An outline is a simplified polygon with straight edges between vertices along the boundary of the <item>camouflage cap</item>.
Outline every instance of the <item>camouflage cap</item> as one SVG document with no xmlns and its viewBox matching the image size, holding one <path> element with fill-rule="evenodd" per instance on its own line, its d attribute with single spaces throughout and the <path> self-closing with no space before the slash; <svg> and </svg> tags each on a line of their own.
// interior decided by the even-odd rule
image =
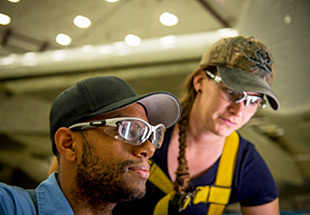
<svg viewBox="0 0 310 215">
<path fill-rule="evenodd" d="M 271 54 L 266 45 L 252 37 L 240 36 L 235 37 L 224 38 L 214 44 L 204 53 L 200 62 L 200 67 L 216 66 L 222 78 L 225 85 L 231 89 L 262 93 L 267 97 L 269 103 L 274 110 L 279 110 L 280 104 L 271 88 L 274 78 L 274 62 Z"/>
</svg>

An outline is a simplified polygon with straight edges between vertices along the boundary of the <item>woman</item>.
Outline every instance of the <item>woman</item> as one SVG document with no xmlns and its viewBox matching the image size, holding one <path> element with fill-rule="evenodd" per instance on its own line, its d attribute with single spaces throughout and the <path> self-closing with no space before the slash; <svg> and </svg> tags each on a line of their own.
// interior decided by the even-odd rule
<svg viewBox="0 0 310 215">
<path fill-rule="evenodd" d="M 191 74 L 186 83 L 186 91 L 181 100 L 182 110 L 182 115 L 179 121 L 174 127 L 166 131 L 163 146 L 155 152 L 152 162 L 151 175 L 147 184 L 147 194 L 143 199 L 118 205 L 114 210 L 114 214 L 135 213 L 133 214 L 221 214 L 227 204 L 240 202 L 242 214 L 279 214 L 278 192 L 275 183 L 267 166 L 252 144 L 235 132 L 249 121 L 257 110 L 264 107 L 267 99 L 273 109 L 278 110 L 280 105 L 271 88 L 274 77 L 274 64 L 271 54 L 266 46 L 254 38 L 242 36 L 220 39 L 203 56 L 200 63 L 200 67 Z"/>
</svg>

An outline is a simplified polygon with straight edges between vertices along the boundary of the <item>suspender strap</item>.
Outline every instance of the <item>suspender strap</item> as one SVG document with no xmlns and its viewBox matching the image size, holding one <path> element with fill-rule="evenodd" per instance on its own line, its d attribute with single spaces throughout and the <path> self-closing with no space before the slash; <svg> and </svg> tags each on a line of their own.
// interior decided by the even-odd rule
<svg viewBox="0 0 310 215">
<path fill-rule="evenodd" d="M 235 165 L 236 167 L 237 156 L 239 145 L 239 138 L 238 133 L 234 132 L 226 138 L 224 147 L 221 159 L 220 158 L 219 168 L 217 172 L 217 175 L 215 183 L 216 186 L 223 186 L 230 187 L 232 183 L 234 173 Z"/>
<path fill-rule="evenodd" d="M 151 164 L 150 175 L 148 180 L 158 187 L 160 189 L 166 194 L 171 192 L 174 191 L 173 185 L 169 179 L 164 172 L 160 169 L 156 163 L 152 163 L 152 162 L 150 159 L 149 162 Z"/>
<path fill-rule="evenodd" d="M 215 182 L 215 184 L 210 186 L 199 186 L 192 192 L 183 194 L 177 202 L 178 202 L 180 210 L 185 210 L 187 206 L 192 204 L 205 203 L 210 203 L 207 215 L 215 215 L 222 214 L 224 210 L 226 205 L 228 204 L 231 191 L 231 187 L 236 163 L 239 144 L 239 138 L 238 133 L 234 132 L 226 138 L 224 147 L 222 155 L 220 161 Z M 173 188 L 173 184 L 161 169 L 154 163 L 152 163 L 149 180 L 151 182 L 165 193 L 168 194 L 160 200 L 156 205 L 153 214 L 156 215 L 168 214 L 169 201 L 175 201 L 175 192 Z"/>
<path fill-rule="evenodd" d="M 153 214 L 156 215 L 168 215 L 169 201 L 170 203 L 173 199 L 176 193 L 175 191 L 172 191 L 170 192 L 161 199 L 158 202 L 155 207 Z"/>
<path fill-rule="evenodd" d="M 221 159 L 219 165 L 215 182 L 215 185 L 210 187 L 210 195 L 208 200 L 210 204 L 208 211 L 208 215 L 215 215 L 222 214 L 225 208 L 229 201 L 231 191 L 231 187 L 235 170 L 239 145 L 239 138 L 238 133 L 234 132 L 226 138 L 224 147 Z"/>
</svg>

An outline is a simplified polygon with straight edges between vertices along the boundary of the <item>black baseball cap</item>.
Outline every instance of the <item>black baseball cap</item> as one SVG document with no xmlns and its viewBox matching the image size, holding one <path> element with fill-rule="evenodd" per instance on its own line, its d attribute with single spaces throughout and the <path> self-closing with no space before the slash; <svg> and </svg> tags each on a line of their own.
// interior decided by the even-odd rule
<svg viewBox="0 0 310 215">
<path fill-rule="evenodd" d="M 76 83 L 76 85 L 65 90 L 57 96 L 52 105 L 50 113 L 50 137 L 51 137 L 53 153 L 57 156 L 57 149 L 54 140 L 54 136 L 57 130 L 62 127 L 68 127 L 85 118 L 99 115 L 120 109 L 133 103 L 138 102 L 144 106 L 150 124 L 154 125 L 162 123 L 167 128 L 171 126 L 177 122 L 180 116 L 181 110 L 180 104 L 175 96 L 167 92 L 155 92 L 141 95 L 137 95 L 134 89 L 125 81 L 117 77 L 111 76 L 99 76 L 91 78 L 85 79 Z"/>
</svg>

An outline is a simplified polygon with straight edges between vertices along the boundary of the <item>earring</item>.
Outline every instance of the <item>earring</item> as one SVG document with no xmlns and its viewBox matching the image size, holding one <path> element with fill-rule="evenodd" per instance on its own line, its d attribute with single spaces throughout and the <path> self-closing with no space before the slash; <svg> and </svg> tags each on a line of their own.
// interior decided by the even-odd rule
<svg viewBox="0 0 310 215">
<path fill-rule="evenodd" d="M 201 93 L 203 91 L 200 89 L 198 89 L 198 93 Z"/>
</svg>

